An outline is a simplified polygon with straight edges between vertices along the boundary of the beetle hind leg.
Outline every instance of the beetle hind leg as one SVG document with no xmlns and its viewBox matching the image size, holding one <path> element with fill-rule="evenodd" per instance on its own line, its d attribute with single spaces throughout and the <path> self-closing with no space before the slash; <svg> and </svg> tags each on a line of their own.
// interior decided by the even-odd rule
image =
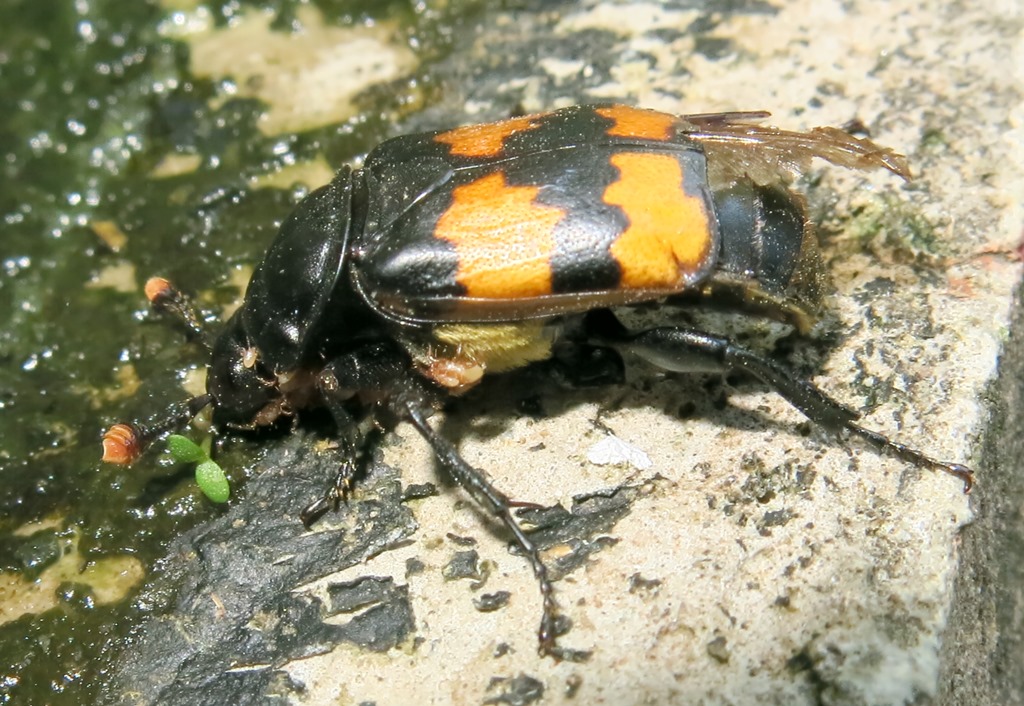
<svg viewBox="0 0 1024 706">
<path fill-rule="evenodd" d="M 912 464 L 950 474 L 963 482 L 965 494 L 973 486 L 973 472 L 964 465 L 935 459 L 918 450 L 892 440 L 882 434 L 865 428 L 856 423 L 861 414 L 835 400 L 809 381 L 799 377 L 791 370 L 763 356 L 735 344 L 726 338 L 683 327 L 656 327 L 631 333 L 609 310 L 598 310 L 589 315 L 585 325 L 588 333 L 597 340 L 631 352 L 663 369 L 674 372 L 705 372 L 709 373 L 744 372 L 759 379 L 787 400 L 812 421 L 834 433 L 844 429 L 868 442 L 877 449 L 891 453 Z"/>
</svg>

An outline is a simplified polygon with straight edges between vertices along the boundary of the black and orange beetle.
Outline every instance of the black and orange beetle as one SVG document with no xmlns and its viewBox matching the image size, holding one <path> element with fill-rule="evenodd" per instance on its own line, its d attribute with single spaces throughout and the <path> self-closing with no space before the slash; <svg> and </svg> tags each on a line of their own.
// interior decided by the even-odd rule
<svg viewBox="0 0 1024 706">
<path fill-rule="evenodd" d="M 236 430 L 269 425 L 311 406 L 327 406 L 337 424 L 343 462 L 326 495 L 302 511 L 308 525 L 348 493 L 362 443 L 360 421 L 370 416 L 409 421 L 431 446 L 438 460 L 471 495 L 503 522 L 532 564 L 544 600 L 539 636 L 542 654 L 554 651 L 556 606 L 545 565 L 512 511 L 517 506 L 428 423 L 430 412 L 444 396 L 476 386 L 486 373 L 504 372 L 552 357 L 553 343 L 564 338 L 636 355 L 668 371 L 745 372 L 762 380 L 815 422 L 832 431 L 846 430 L 913 464 L 951 473 L 970 488 L 973 472 L 964 466 L 936 460 L 856 424 L 859 415 L 780 365 L 711 333 L 675 325 L 628 331 L 609 309 L 653 301 L 692 306 L 694 301 L 725 301 L 745 311 L 782 317 L 805 332 L 821 287 L 822 266 L 802 198 L 786 186 L 815 156 L 851 169 L 883 168 L 907 179 L 908 169 L 903 156 L 832 127 L 798 134 L 757 124 L 768 113 L 750 112 L 678 116 L 617 105 L 573 107 L 491 123 L 390 139 L 369 153 L 361 170 L 343 168 L 330 184 L 310 194 L 291 214 L 252 277 L 242 305 L 212 346 L 206 393 L 175 408 L 153 425 L 115 425 L 104 436 L 104 460 L 129 464 L 155 436 L 185 424 L 202 408 L 213 404 L 215 422 Z M 176 311 L 194 330 L 199 328 L 182 295 L 162 280 L 151 280 L 146 291 L 156 306 Z"/>
</svg>

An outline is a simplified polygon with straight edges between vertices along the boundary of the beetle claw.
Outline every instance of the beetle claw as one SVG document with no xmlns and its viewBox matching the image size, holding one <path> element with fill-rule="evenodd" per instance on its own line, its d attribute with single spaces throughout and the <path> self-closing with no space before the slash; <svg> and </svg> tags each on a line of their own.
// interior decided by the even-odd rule
<svg viewBox="0 0 1024 706">
<path fill-rule="evenodd" d="M 332 499 L 325 494 L 325 496 L 313 501 L 300 511 L 300 519 L 306 530 L 310 530 L 315 522 L 332 509 Z"/>
<path fill-rule="evenodd" d="M 353 480 L 356 468 L 351 461 L 346 460 L 336 475 L 334 481 L 325 492 L 322 497 L 312 502 L 300 511 L 300 519 L 307 530 L 319 519 L 329 511 L 337 511 L 341 502 L 346 502 L 353 488 Z"/>
</svg>

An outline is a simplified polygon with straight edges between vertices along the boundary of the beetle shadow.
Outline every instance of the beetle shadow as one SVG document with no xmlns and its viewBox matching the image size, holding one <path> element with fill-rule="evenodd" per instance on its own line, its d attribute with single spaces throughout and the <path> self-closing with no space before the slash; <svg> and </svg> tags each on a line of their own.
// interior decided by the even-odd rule
<svg viewBox="0 0 1024 706">
<path fill-rule="evenodd" d="M 641 360 L 630 361 L 629 375 L 617 352 L 613 358 L 584 354 L 583 360 L 560 356 L 511 373 L 490 377 L 479 387 L 463 397 L 449 399 L 444 420 L 437 424 L 437 432 L 457 446 L 467 437 L 486 442 L 507 434 L 515 417 L 528 416 L 538 420 L 557 418 L 583 405 L 597 405 L 589 424 L 571 432 L 585 435 L 593 431 L 612 432 L 602 419 L 605 413 L 654 407 L 683 424 L 692 419 L 710 420 L 739 432 L 772 429 L 784 434 L 811 435 L 813 426 L 809 421 L 793 423 L 763 412 L 741 409 L 728 403 L 732 391 L 771 390 L 768 385 L 744 376 L 667 373 Z M 644 473 L 623 467 L 621 476 L 596 489 L 592 488 L 573 494 L 570 508 L 556 502 L 550 506 L 530 506 L 531 497 L 511 497 L 525 506 L 515 513 L 526 526 L 532 543 L 542 552 L 556 546 L 560 549 L 544 559 L 553 580 L 561 579 L 588 563 L 593 555 L 617 541 L 612 533 L 617 521 L 630 513 L 635 502 L 644 495 L 644 488 L 667 480 L 655 469 Z M 501 490 L 501 482 L 492 475 L 495 470 L 544 473 L 542 468 L 532 468 L 528 448 L 499 469 L 480 467 Z M 496 516 L 478 503 L 469 503 L 490 535 L 510 539 L 509 531 Z M 440 484 L 449 487 L 458 485 L 441 464 L 434 462 Z M 801 357 L 823 362 L 816 340 L 813 352 L 800 351 Z M 666 396 L 666 384 L 674 389 Z M 591 445 L 581 440 L 580 447 Z"/>
<path fill-rule="evenodd" d="M 775 392 L 771 386 L 750 375 L 734 373 L 716 374 L 667 372 L 635 357 L 625 361 L 612 349 L 590 347 L 614 356 L 614 360 L 597 359 L 586 352 L 582 358 L 559 356 L 510 373 L 491 376 L 465 396 L 451 399 L 445 407 L 446 416 L 438 431 L 456 445 L 468 437 L 487 442 L 506 434 L 514 418 L 525 416 L 539 420 L 554 419 L 584 405 L 597 405 L 598 411 L 590 421 L 591 427 L 578 430 L 581 435 L 595 429 L 611 432 L 602 418 L 606 413 L 654 408 L 683 425 L 689 420 L 702 419 L 739 432 L 771 431 L 801 437 L 820 435 L 822 446 L 843 445 L 841 439 L 824 430 L 816 432 L 817 424 L 808 418 L 793 422 L 759 410 L 743 409 L 728 402 L 731 395 L 752 392 Z M 833 349 L 841 344 L 837 334 L 811 340 L 794 335 L 779 338 L 770 357 L 782 363 L 800 379 L 809 379 L 824 363 Z M 440 474 L 445 485 L 456 485 L 446 472 Z M 791 363 L 795 357 L 802 361 L 799 367 Z"/>
</svg>

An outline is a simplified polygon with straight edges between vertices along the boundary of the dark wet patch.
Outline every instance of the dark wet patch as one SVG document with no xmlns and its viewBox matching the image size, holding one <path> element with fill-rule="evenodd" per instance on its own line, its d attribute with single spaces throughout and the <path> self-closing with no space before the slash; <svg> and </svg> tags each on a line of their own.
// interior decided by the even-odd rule
<svg viewBox="0 0 1024 706">
<path fill-rule="evenodd" d="M 401 543 L 417 529 L 402 493 L 396 470 L 374 465 L 360 486 L 359 497 L 328 516 L 310 532 L 304 531 L 295 511 L 321 491 L 334 466 L 331 455 L 314 453 L 309 439 L 295 433 L 266 455 L 259 473 L 245 485 L 245 501 L 236 503 L 225 515 L 179 537 L 173 543 L 158 575 L 138 599 L 154 604 L 154 616 L 140 624 L 131 650 L 124 653 L 112 694 L 138 693 L 141 701 L 185 703 L 202 695 L 219 694 L 221 703 L 257 702 L 270 694 L 258 691 L 281 683 L 270 676 L 289 661 L 324 653 L 345 642 L 373 651 L 387 651 L 412 636 L 415 623 L 406 586 L 396 586 L 390 578 L 368 577 L 328 586 L 329 605 L 301 587 L 334 571 L 358 564 Z M 238 665 L 260 665 L 256 670 L 241 672 Z M 337 618 L 352 615 L 347 622 Z"/>
<path fill-rule="evenodd" d="M 480 597 L 473 600 L 474 606 L 479 612 L 493 612 L 506 606 L 509 602 L 511 598 L 511 593 L 503 590 L 488 594 L 482 594 Z"/>
<path fill-rule="evenodd" d="M 539 701 L 544 695 L 544 686 L 542 682 L 526 674 L 520 674 L 514 677 L 494 677 L 488 686 L 488 692 L 495 691 L 499 693 L 484 699 L 483 704 L 505 704 L 509 706 L 524 706 Z"/>
<path fill-rule="evenodd" d="M 590 556 L 619 540 L 604 534 L 610 531 L 618 521 L 628 514 L 634 501 L 643 492 L 637 487 L 623 487 L 597 493 L 577 496 L 570 512 L 559 504 L 548 508 L 523 510 L 519 513 L 523 521 L 533 526 L 530 535 L 535 544 L 543 551 L 552 550 L 545 557 L 552 579 L 557 580 L 583 566 Z"/>
</svg>

